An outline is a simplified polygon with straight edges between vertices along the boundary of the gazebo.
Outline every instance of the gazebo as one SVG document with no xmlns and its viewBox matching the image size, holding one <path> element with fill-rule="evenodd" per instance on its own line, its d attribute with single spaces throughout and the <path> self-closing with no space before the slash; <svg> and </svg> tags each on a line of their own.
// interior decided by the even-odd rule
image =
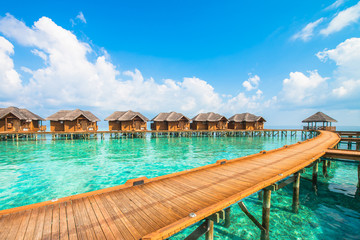
<svg viewBox="0 0 360 240">
<path fill-rule="evenodd" d="M 321 112 L 318 112 L 316 113 L 302 121 L 303 123 L 307 123 L 307 126 L 304 126 L 303 129 L 306 130 L 321 130 L 336 131 L 336 127 L 331 125 L 333 122 L 337 122 L 338 121 Z M 322 122 L 322 126 L 321 124 Z"/>
</svg>

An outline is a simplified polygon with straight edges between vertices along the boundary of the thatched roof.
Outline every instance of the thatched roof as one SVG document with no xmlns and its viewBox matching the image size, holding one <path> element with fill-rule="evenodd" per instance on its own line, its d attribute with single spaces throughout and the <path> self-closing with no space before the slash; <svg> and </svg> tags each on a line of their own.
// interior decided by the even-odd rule
<svg viewBox="0 0 360 240">
<path fill-rule="evenodd" d="M 116 111 L 104 120 L 107 121 L 130 121 L 137 117 L 141 118 L 144 122 L 147 122 L 149 119 L 145 117 L 145 116 L 138 112 L 134 112 L 134 111 L 129 110 L 127 111 Z"/>
<path fill-rule="evenodd" d="M 255 114 L 248 113 L 244 113 L 240 114 L 236 114 L 228 119 L 231 123 L 232 121 L 237 122 L 257 122 L 259 121 L 266 122 L 266 121 L 263 117 L 254 115 Z"/>
<path fill-rule="evenodd" d="M 16 117 L 21 120 L 37 120 L 44 121 L 44 119 L 37 115 L 26 109 L 20 109 L 16 107 L 9 107 L 7 108 L 0 108 L 0 119 L 2 119 L 9 114 L 13 114 Z"/>
<path fill-rule="evenodd" d="M 195 121 L 201 121 L 205 122 L 206 121 L 211 122 L 215 122 L 223 120 L 226 120 L 227 122 L 227 118 L 222 115 L 216 113 L 210 112 L 206 113 L 201 113 L 195 116 L 192 120 Z"/>
<path fill-rule="evenodd" d="M 172 122 L 179 121 L 183 118 L 184 118 L 188 121 L 190 121 L 190 119 L 182 114 L 180 113 L 175 112 L 172 112 L 168 113 L 161 113 L 159 114 L 150 121 L 163 122 L 163 121 Z"/>
<path fill-rule="evenodd" d="M 303 123 L 308 122 L 336 122 L 338 121 L 321 112 L 318 112 L 316 113 L 302 121 Z"/>
<path fill-rule="evenodd" d="M 77 119 L 78 117 L 82 116 L 89 120 L 91 122 L 97 122 L 101 120 L 98 118 L 93 114 L 89 111 L 85 111 L 78 109 L 74 110 L 61 110 L 50 116 L 46 118 L 46 120 L 55 121 L 73 121 Z"/>
</svg>

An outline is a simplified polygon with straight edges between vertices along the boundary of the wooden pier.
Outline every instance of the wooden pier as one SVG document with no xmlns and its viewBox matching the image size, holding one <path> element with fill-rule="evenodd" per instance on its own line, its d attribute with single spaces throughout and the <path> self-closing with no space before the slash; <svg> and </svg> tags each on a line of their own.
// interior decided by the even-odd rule
<svg viewBox="0 0 360 240">
<path fill-rule="evenodd" d="M 316 131 L 285 129 L 276 129 L 254 130 L 237 130 L 227 129 L 225 130 L 218 130 L 214 131 L 204 130 L 157 131 L 153 130 L 133 131 L 102 131 L 80 132 L 0 132 L 0 140 L 10 140 L 14 141 L 25 140 L 43 140 L 50 136 L 52 140 L 64 140 L 87 139 L 103 139 L 107 138 L 111 139 L 128 138 L 144 138 L 148 136 L 152 138 L 167 137 L 288 137 L 286 136 L 296 137 L 299 131 L 303 139 L 315 137 Z"/>
<path fill-rule="evenodd" d="M 327 150 L 338 144 L 340 137 L 335 133 L 321 131 L 317 137 L 277 149 L 231 160 L 220 160 L 213 164 L 190 170 L 150 179 L 144 177 L 127 181 L 124 185 L 114 187 L 21 207 L 0 211 L 0 239 L 121 239 L 165 239 L 199 221 L 204 221 L 187 239 L 196 239 L 200 236 L 205 234 L 207 239 L 213 239 L 213 226 L 218 220 L 230 215 L 229 207 L 237 202 L 241 208 L 260 230 L 262 239 L 269 239 L 269 225 L 271 201 L 271 193 L 293 182 L 293 206 L 294 212 L 298 212 L 300 175 L 303 169 L 310 165 L 318 164 L 319 158 L 323 156 Z M 263 192 L 263 215 L 261 224 L 248 210 L 241 200 L 248 196 L 262 190 Z"/>
</svg>

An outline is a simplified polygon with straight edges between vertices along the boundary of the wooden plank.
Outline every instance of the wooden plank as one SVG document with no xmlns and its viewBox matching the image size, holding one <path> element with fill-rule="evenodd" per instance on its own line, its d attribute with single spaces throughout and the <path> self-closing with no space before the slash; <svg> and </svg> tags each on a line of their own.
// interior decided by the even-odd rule
<svg viewBox="0 0 360 240">
<path fill-rule="evenodd" d="M 54 204 L 53 207 L 52 224 L 52 228 L 51 235 L 52 233 L 51 239 L 58 240 L 60 236 L 60 211 L 59 204 Z"/>
<path fill-rule="evenodd" d="M 52 229 L 52 222 L 53 206 L 51 205 L 49 206 L 47 206 L 45 210 L 44 224 L 43 229 L 42 239 L 51 239 Z"/>
<path fill-rule="evenodd" d="M 115 239 L 115 237 L 112 232 L 106 220 L 100 210 L 95 200 L 91 197 L 85 199 L 84 200 L 86 204 L 90 204 L 92 209 L 93 209 L 94 213 L 99 224 L 107 240 L 108 239 Z"/>
<path fill-rule="evenodd" d="M 73 211 L 76 227 L 79 240 L 80 239 L 95 239 L 96 237 L 94 231 L 91 227 L 91 223 L 89 221 L 88 217 L 82 204 L 81 199 L 77 199 L 77 200 L 72 201 Z"/>
<path fill-rule="evenodd" d="M 79 201 L 80 205 L 83 210 L 83 216 L 86 218 L 85 223 L 88 227 L 90 229 L 92 229 L 97 239 L 104 239 L 106 238 L 101 228 L 93 210 L 90 204 L 88 199 L 86 199 L 82 198 L 84 199 L 79 199 Z"/>
<path fill-rule="evenodd" d="M 66 212 L 68 228 L 69 235 L 69 239 L 71 240 L 78 239 L 78 236 L 73 211 L 72 201 L 68 201 L 70 202 L 66 202 Z"/>
<path fill-rule="evenodd" d="M 30 219 L 28 225 L 28 226 L 24 235 L 24 239 L 27 240 L 27 239 L 30 240 L 34 239 L 35 232 L 36 226 L 37 220 L 38 222 L 38 217 L 40 209 L 39 208 L 37 209 L 33 209 L 31 213 Z"/>
<path fill-rule="evenodd" d="M 64 239 L 65 240 L 69 239 L 69 235 L 67 219 L 66 208 L 66 202 L 62 203 L 60 203 L 59 216 L 59 238 L 62 240 Z"/>
<path fill-rule="evenodd" d="M 18 229 L 17 234 L 15 238 L 16 239 L 23 239 L 26 232 L 27 228 L 30 218 L 32 211 L 33 210 L 28 210 L 24 212 L 23 213 L 23 217 L 21 222 L 19 226 L 18 224 Z"/>
<path fill-rule="evenodd" d="M 129 221 L 131 223 L 141 236 L 145 235 L 150 232 L 155 228 L 150 228 L 150 224 L 144 220 L 141 216 L 141 214 L 137 212 L 137 210 L 132 208 L 126 203 L 126 199 L 124 202 L 124 198 L 128 198 L 126 196 L 121 198 L 118 194 L 112 193 L 108 194 L 110 195 L 114 202 L 120 210 L 126 217 Z"/>
<path fill-rule="evenodd" d="M 46 207 L 40 207 L 39 210 L 38 215 L 34 232 L 34 237 L 33 235 L 32 239 L 37 240 L 41 239 L 42 237 L 44 225 L 45 217 L 45 213 Z"/>
<path fill-rule="evenodd" d="M 2 230 L 1 238 L 0 239 L 15 239 L 15 237 L 17 233 L 19 224 L 20 224 L 23 216 L 23 214 L 21 211 L 20 213 L 16 213 L 9 215 L 5 216 L 6 218 L 6 224 L 4 228 L 3 225 L 0 229 Z"/>
<path fill-rule="evenodd" d="M 115 222 L 116 215 L 115 218 L 111 213 L 111 212 L 109 213 L 107 209 L 108 207 L 106 201 L 102 198 L 104 198 L 101 194 L 101 199 L 99 195 L 96 195 L 92 197 L 94 199 L 101 210 L 102 214 L 106 220 L 108 224 L 108 225 L 116 239 L 126 239 L 126 238 L 121 231 L 117 226 L 117 225 Z"/>
</svg>

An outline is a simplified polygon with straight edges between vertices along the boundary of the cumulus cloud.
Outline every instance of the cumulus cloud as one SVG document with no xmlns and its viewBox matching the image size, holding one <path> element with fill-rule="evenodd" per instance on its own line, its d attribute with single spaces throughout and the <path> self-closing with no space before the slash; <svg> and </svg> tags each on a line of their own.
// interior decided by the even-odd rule
<svg viewBox="0 0 360 240">
<path fill-rule="evenodd" d="M 80 11 L 78 15 L 75 17 L 78 19 L 82 22 L 86 24 L 87 22 L 85 18 L 83 13 Z"/>
<path fill-rule="evenodd" d="M 301 72 L 290 72 L 290 77 L 283 80 L 283 88 L 281 94 L 283 103 L 290 104 L 297 106 L 310 106 L 323 101 L 326 97 L 327 82 L 328 78 L 320 76 L 316 70 L 314 71 L 308 71 L 308 76 Z"/>
<path fill-rule="evenodd" d="M 12 58 L 10 57 L 14 52 L 14 46 L 5 38 L 0 36 L 0 93 L 0 102 L 5 102 L 11 99 L 14 99 L 16 95 L 20 95 L 22 88 L 20 76 L 14 68 L 14 64 Z"/>
<path fill-rule="evenodd" d="M 309 41 L 314 34 L 314 30 L 323 20 L 323 18 L 321 18 L 313 22 L 312 22 L 308 24 L 300 31 L 294 35 L 292 36 L 292 40 L 295 40 L 300 39 L 304 41 Z"/>
<path fill-rule="evenodd" d="M 0 68 L 5 68 L 10 74 L 1 77 L 0 81 L 9 82 L 16 86 L 12 89 L 22 89 L 22 99 L 17 98 L 17 104 L 28 106 L 30 104 L 43 106 L 49 108 L 72 108 L 76 107 L 97 108 L 103 110 L 126 110 L 130 108 L 141 111 L 154 112 L 175 110 L 187 113 L 196 113 L 202 111 L 240 112 L 250 110 L 255 107 L 264 105 L 260 103 L 264 100 L 260 89 L 253 95 L 248 96 L 242 92 L 235 96 L 220 96 L 211 85 L 204 80 L 194 77 L 186 77 L 179 81 L 170 79 L 166 79 L 159 83 L 152 78 L 145 79 L 138 69 L 130 71 L 119 71 L 109 60 L 109 54 L 103 49 L 94 61 L 89 60 L 88 54 L 95 52 L 87 43 L 79 41 L 73 33 L 59 26 L 47 17 L 43 17 L 36 21 L 32 27 L 28 27 L 25 23 L 8 14 L 0 20 L 0 31 L 9 39 L 16 41 L 21 45 L 30 48 L 33 54 L 40 57 L 44 62 L 44 66 L 37 69 L 29 69 L 26 65 L 20 68 L 31 76 L 27 84 L 23 83 L 14 69 L 13 62 L 10 56 L 13 52 L 13 47 L 10 42 L 2 38 L 0 53 L 0 59 L 6 64 L 1 64 Z M 254 76 L 248 80 L 252 89 L 258 88 L 260 77 Z M 7 94 L 16 97 L 10 90 L 5 90 Z"/>
<path fill-rule="evenodd" d="M 360 73 L 359 69 L 360 63 L 360 38 L 350 38 L 343 42 L 338 45 L 335 49 L 325 50 L 321 52 L 317 53 L 318 58 L 323 61 L 331 60 L 335 62 L 338 67 L 335 72 L 335 77 L 337 81 L 336 86 L 331 92 L 336 96 L 342 98 L 351 98 L 355 97 L 359 98 L 358 94 L 360 90 Z"/>
<path fill-rule="evenodd" d="M 247 81 L 244 81 L 242 85 L 244 86 L 242 87 L 245 87 L 247 91 L 250 91 L 258 88 L 260 80 L 260 77 L 258 75 L 254 75 L 256 76 L 249 77 Z"/>
<path fill-rule="evenodd" d="M 342 11 L 337 14 L 331 21 L 328 26 L 320 31 L 320 33 L 326 36 L 327 36 L 333 33 L 341 31 L 344 28 L 358 21 L 360 17 L 360 2 L 357 3 L 357 4 Z"/>
</svg>

